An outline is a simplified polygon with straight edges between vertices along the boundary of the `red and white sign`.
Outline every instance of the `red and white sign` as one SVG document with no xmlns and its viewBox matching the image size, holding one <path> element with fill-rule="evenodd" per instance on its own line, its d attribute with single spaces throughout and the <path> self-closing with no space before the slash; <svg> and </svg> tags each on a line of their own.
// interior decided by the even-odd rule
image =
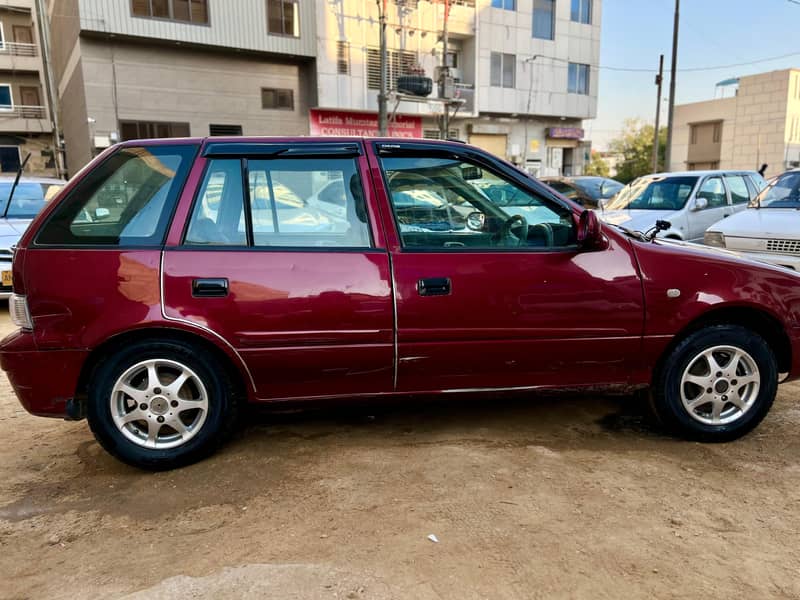
<svg viewBox="0 0 800 600">
<path fill-rule="evenodd" d="M 310 132 L 311 136 L 374 137 L 378 136 L 378 118 L 376 113 L 362 113 L 314 109 L 310 109 Z M 397 115 L 391 122 L 388 128 L 389 137 L 408 138 L 422 138 L 422 117 Z"/>
</svg>

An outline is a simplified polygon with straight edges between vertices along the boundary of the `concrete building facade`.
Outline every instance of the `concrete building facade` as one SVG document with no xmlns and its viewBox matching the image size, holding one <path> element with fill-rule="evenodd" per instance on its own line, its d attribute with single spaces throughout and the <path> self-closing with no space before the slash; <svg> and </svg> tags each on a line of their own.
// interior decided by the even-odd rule
<svg viewBox="0 0 800 600">
<path fill-rule="evenodd" d="M 40 32 L 36 0 L 0 0 L 0 171 L 4 173 L 15 173 L 26 156 L 30 154 L 25 170 L 26 174 L 46 176 L 55 176 L 59 175 L 57 145 L 47 92 L 47 75 Z"/>
<path fill-rule="evenodd" d="M 116 142 L 135 138 L 222 135 L 291 135 L 308 134 L 308 109 L 315 105 L 314 56 L 316 51 L 313 3 L 293 1 L 237 0 L 235 8 L 229 0 L 50 0 L 48 8 L 55 73 L 68 169 L 72 175 L 98 152 Z"/>
<path fill-rule="evenodd" d="M 768 165 L 766 176 L 772 176 L 791 168 L 800 167 L 800 69 L 787 69 L 740 78 L 736 95 L 732 97 L 676 106 L 671 170 L 720 168 L 725 169 L 757 169 L 764 164 Z"/>
<path fill-rule="evenodd" d="M 455 81 L 455 96 L 464 100 L 451 123 L 448 137 L 455 137 L 483 147 L 536 174 L 580 174 L 589 155 L 590 142 L 583 139 L 582 121 L 596 117 L 602 0 L 451 0 L 447 60 Z M 332 119 L 347 127 L 347 111 L 360 111 L 374 119 L 378 109 L 379 57 L 379 10 L 375 0 L 339 0 L 335 2 L 318 2 L 317 92 L 319 117 Z M 442 65 L 444 2 L 406 1 L 388 2 L 389 86 L 394 89 L 397 76 L 418 68 L 437 82 L 437 67 Z M 403 124 L 394 134 L 420 133 L 426 137 L 440 137 L 438 118 L 444 106 L 436 102 L 411 102 L 405 99 L 390 103 L 389 109 Z M 438 86 L 434 85 L 433 99 L 438 96 Z"/>
<path fill-rule="evenodd" d="M 342 134 L 372 135 L 376 133 L 380 71 L 378 4 L 373 0 L 236 0 L 168 0 L 48 0 L 48 11 L 56 86 L 69 172 L 73 173 L 99 151 L 116 141 L 141 137 L 223 134 L 265 135 Z M 584 140 L 582 121 L 596 116 L 602 0 L 450 0 L 448 60 L 459 105 L 448 134 L 483 147 L 537 174 L 579 174 L 588 158 L 590 142 Z M 442 64 L 445 2 L 438 0 L 387 0 L 389 85 L 394 100 L 398 77 L 413 72 L 437 79 L 437 67 Z M 434 84 L 433 101 L 410 101 L 407 97 L 390 103 L 391 135 L 439 137 L 438 117 L 443 107 Z"/>
</svg>

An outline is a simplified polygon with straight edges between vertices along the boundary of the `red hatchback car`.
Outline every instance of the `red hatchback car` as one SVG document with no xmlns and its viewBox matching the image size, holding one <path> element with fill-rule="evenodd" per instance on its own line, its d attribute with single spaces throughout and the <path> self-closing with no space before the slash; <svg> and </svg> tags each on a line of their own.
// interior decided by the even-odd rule
<svg viewBox="0 0 800 600">
<path fill-rule="evenodd" d="M 211 453 L 230 432 L 242 403 L 344 397 L 559 388 L 651 388 L 654 408 L 666 426 L 686 437 L 710 441 L 732 440 L 758 425 L 774 401 L 780 372 L 786 379 L 800 375 L 800 277 L 789 271 L 661 241 L 616 228 L 602 229 L 594 216 L 503 161 L 467 145 L 450 142 L 344 139 L 212 139 L 133 141 L 108 149 L 76 177 L 27 230 L 14 254 L 11 314 L 20 328 L 0 344 L 0 360 L 23 406 L 34 415 L 87 419 L 100 444 L 121 460 L 144 468 L 161 469 L 187 464 Z"/>
</svg>

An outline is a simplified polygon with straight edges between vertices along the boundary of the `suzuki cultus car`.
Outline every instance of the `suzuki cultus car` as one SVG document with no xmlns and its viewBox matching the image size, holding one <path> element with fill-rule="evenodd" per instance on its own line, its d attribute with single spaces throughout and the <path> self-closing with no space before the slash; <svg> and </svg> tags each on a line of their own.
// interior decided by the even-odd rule
<svg viewBox="0 0 800 600">
<path fill-rule="evenodd" d="M 729 441 L 747 433 L 766 416 L 780 382 L 800 375 L 800 279 L 793 272 L 697 248 L 681 248 L 617 226 L 601 226 L 594 211 L 584 210 L 508 164 L 476 148 L 455 142 L 343 139 L 212 138 L 124 142 L 102 153 L 49 204 L 23 235 L 14 254 L 11 316 L 20 328 L 0 343 L 0 362 L 24 408 L 36 415 L 87 420 L 99 443 L 119 459 L 142 468 L 163 469 L 188 464 L 213 452 L 230 432 L 244 403 L 507 390 L 651 390 L 654 410 L 669 429 L 692 440 Z"/>
</svg>

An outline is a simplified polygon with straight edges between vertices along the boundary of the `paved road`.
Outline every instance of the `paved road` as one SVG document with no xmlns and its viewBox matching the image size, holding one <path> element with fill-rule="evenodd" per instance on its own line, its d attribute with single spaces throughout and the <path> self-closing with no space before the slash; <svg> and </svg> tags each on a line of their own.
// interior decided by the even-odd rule
<svg viewBox="0 0 800 600">
<path fill-rule="evenodd" d="M 201 598 L 379 599 L 490 598 L 800 598 L 800 439 L 799 385 L 783 386 L 773 412 L 756 432 L 736 444 L 702 445 L 674 440 L 652 429 L 632 401 L 610 398 L 483 398 L 339 408 L 293 415 L 258 414 L 221 453 L 203 463 L 178 471 L 150 475 L 119 464 L 99 449 L 85 424 L 33 418 L 20 409 L 4 377 L 0 377 L 0 598 Z M 0 313 L 0 332 L 11 331 L 6 312 Z"/>
</svg>

